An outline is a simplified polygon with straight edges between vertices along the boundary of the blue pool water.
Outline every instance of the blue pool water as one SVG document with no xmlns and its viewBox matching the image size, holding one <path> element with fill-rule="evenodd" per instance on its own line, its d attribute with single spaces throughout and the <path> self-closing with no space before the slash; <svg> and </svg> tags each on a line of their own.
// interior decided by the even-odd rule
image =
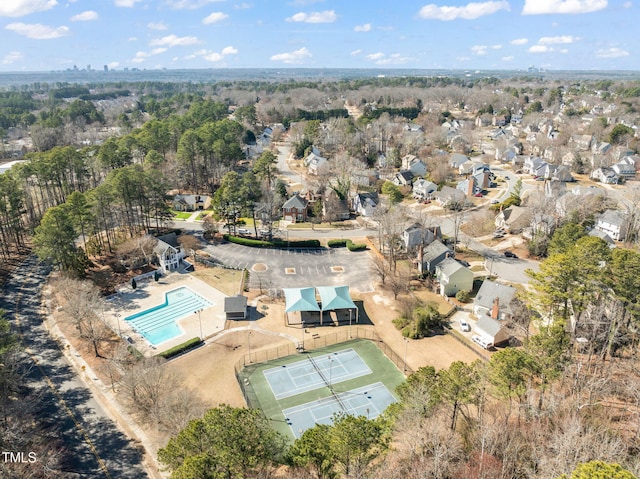
<svg viewBox="0 0 640 479">
<path fill-rule="evenodd" d="M 159 305 L 125 318 L 125 321 L 129 321 L 135 330 L 144 336 L 154 346 L 171 339 L 183 333 L 175 321 L 193 314 L 198 310 L 212 306 L 213 304 L 187 287 L 181 287 L 165 293 L 165 302 Z"/>
</svg>

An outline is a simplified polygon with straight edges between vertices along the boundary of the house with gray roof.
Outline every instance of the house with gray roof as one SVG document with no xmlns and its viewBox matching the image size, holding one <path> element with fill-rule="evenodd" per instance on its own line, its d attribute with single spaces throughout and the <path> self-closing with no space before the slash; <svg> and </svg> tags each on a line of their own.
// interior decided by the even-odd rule
<svg viewBox="0 0 640 479">
<path fill-rule="evenodd" d="M 475 315 L 479 318 L 484 315 L 490 316 L 497 320 L 503 320 L 510 319 L 513 313 L 510 306 L 511 302 L 515 296 L 516 292 L 515 288 L 489 280 L 485 280 L 482 284 L 474 300 L 473 311 Z"/>
<path fill-rule="evenodd" d="M 182 194 L 177 194 L 172 201 L 172 208 L 176 211 L 181 211 L 190 212 L 202 210 L 209 208 L 211 204 L 211 198 L 206 195 Z"/>
<path fill-rule="evenodd" d="M 454 256 L 454 252 L 448 247 L 438 240 L 435 240 L 422 249 L 421 253 L 418 258 L 418 265 L 420 273 L 435 273 L 435 267 L 446 258 Z"/>
<path fill-rule="evenodd" d="M 176 233 L 171 233 L 163 236 L 157 237 L 157 243 L 153 251 L 159 265 L 160 271 L 165 274 L 179 269 L 181 260 L 186 256 L 183 248 L 178 244 Z"/>
<path fill-rule="evenodd" d="M 459 291 L 471 291 L 473 288 L 473 283 L 474 275 L 472 271 L 454 259 L 447 257 L 436 266 L 436 277 L 440 285 L 439 291 L 442 296 L 454 296 Z"/>
<path fill-rule="evenodd" d="M 629 220 L 628 216 L 623 211 L 617 210 L 606 210 L 596 219 L 595 229 L 603 232 L 610 236 L 614 241 L 625 241 L 627 232 L 628 232 Z"/>
<path fill-rule="evenodd" d="M 479 335 L 488 342 L 495 345 L 506 342 L 511 337 L 504 323 L 489 316 L 483 314 L 477 321 L 474 327 L 474 332 Z"/>
<path fill-rule="evenodd" d="M 295 194 L 282 205 L 282 212 L 283 220 L 292 222 L 293 223 L 306 221 L 308 212 L 308 200 L 297 194 Z"/>
<path fill-rule="evenodd" d="M 432 195 L 438 190 L 438 186 L 434 183 L 429 181 L 422 178 L 420 178 L 414 182 L 413 187 L 412 194 L 414 198 L 421 199 L 431 199 Z"/>
</svg>

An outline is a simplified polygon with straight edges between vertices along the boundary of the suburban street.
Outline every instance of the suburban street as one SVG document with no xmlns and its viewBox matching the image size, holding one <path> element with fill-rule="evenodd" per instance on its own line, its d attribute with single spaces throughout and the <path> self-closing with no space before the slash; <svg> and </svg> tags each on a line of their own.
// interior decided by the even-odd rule
<svg viewBox="0 0 640 479">
<path fill-rule="evenodd" d="M 61 352 L 59 344 L 53 340 L 44 325 L 41 310 L 41 294 L 48 272 L 32 255 L 4 286 L 0 307 L 7 311 L 7 317 L 15 331 L 20 334 L 25 353 L 26 384 L 33 393 L 30 399 L 37 398 L 34 409 L 43 426 L 61 441 L 63 448 L 62 459 L 65 478 L 135 478 L 148 477 L 142 465 L 143 451 L 124 435 L 92 395 L 91 391 L 79 377 Z"/>
</svg>

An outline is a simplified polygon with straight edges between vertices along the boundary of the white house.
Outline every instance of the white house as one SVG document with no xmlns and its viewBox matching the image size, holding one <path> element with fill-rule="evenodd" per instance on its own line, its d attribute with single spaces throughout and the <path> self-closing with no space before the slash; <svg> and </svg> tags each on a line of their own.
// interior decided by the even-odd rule
<svg viewBox="0 0 640 479">
<path fill-rule="evenodd" d="M 628 230 L 628 218 L 621 210 L 607 210 L 601 214 L 596 221 L 595 228 L 596 229 L 609 235 L 614 241 L 624 241 Z"/>
<path fill-rule="evenodd" d="M 420 178 L 414 182 L 413 187 L 413 197 L 420 199 L 431 199 L 432 195 L 436 192 L 438 188 L 436 184 L 422 178 Z"/>
<path fill-rule="evenodd" d="M 600 167 L 592 171 L 590 178 L 601 182 L 605 184 L 618 184 L 620 181 L 620 176 L 615 172 L 613 168 L 607 167 Z"/>
<path fill-rule="evenodd" d="M 473 281 L 474 275 L 472 271 L 464 266 L 453 258 L 446 258 L 436 266 L 436 277 L 440 285 L 440 294 L 443 296 L 453 296 L 460 291 L 471 291 L 473 288 Z"/>
<path fill-rule="evenodd" d="M 625 157 L 618 162 L 612 166 L 613 171 L 621 177 L 626 178 L 631 178 L 635 177 L 636 173 L 635 161 L 629 157 Z"/>
<path fill-rule="evenodd" d="M 362 216 L 369 217 L 373 215 L 379 202 L 378 194 L 374 192 L 370 193 L 367 192 L 363 193 L 356 193 L 351 199 L 351 209 L 358 214 Z"/>
<path fill-rule="evenodd" d="M 177 237 L 175 233 L 171 233 L 157 238 L 158 241 L 154 249 L 154 253 L 157 258 L 160 268 L 163 273 L 166 273 L 179 270 L 180 262 L 186 255 L 183 249 L 177 242 Z"/>
</svg>

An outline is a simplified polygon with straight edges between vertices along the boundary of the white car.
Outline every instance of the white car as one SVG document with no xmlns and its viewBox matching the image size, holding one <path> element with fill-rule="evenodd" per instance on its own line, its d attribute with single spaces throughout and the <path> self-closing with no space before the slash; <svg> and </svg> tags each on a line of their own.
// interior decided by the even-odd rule
<svg viewBox="0 0 640 479">
<path fill-rule="evenodd" d="M 237 230 L 239 235 L 250 235 L 251 233 L 251 231 L 249 229 L 245 228 L 240 228 Z"/>
<path fill-rule="evenodd" d="M 487 350 L 493 348 L 493 343 L 479 335 L 473 335 L 472 337 L 472 341 L 473 341 L 482 347 L 482 348 Z"/>
<path fill-rule="evenodd" d="M 459 321 L 460 330 L 464 332 L 468 332 L 471 331 L 470 325 L 469 324 L 465 319 L 461 318 Z"/>
</svg>

